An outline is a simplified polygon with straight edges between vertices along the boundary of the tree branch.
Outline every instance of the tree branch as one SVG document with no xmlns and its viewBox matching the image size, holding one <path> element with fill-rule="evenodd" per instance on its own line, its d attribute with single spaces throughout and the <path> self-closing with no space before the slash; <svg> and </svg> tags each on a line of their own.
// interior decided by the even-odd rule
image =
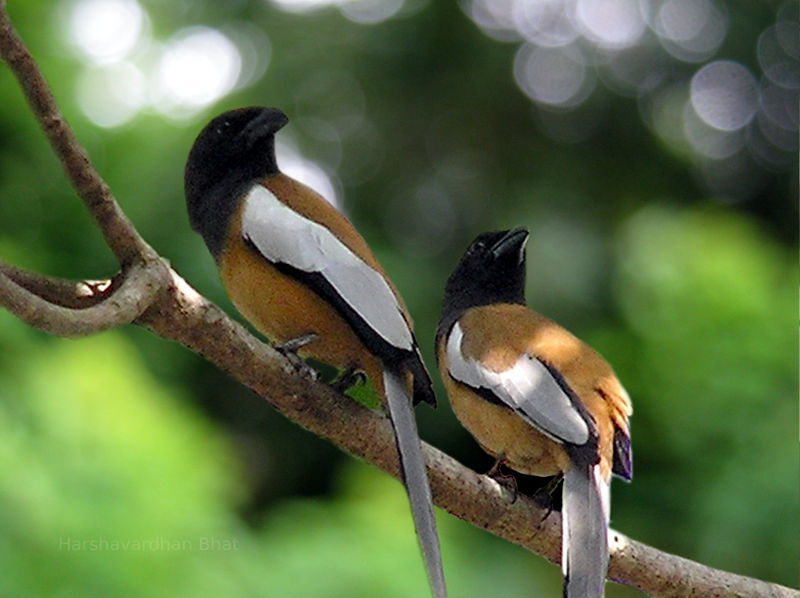
<svg viewBox="0 0 800 598">
<path fill-rule="evenodd" d="M 94 332 L 135 320 L 163 338 L 175 340 L 197 352 L 266 399 L 291 420 L 399 479 L 400 475 L 390 422 L 385 416 L 369 410 L 318 381 L 303 378 L 283 356 L 254 337 L 196 291 L 167 266 L 131 225 L 60 113 L 48 85 L 9 19 L 5 0 L 0 0 L 0 54 L 15 74 L 38 121 L 77 192 L 88 208 L 124 269 L 113 281 L 70 281 L 42 276 L 0 263 L 0 303 L 30 325 L 56 334 L 70 336 Z M 555 513 L 542 522 L 544 511 L 524 495 L 514 500 L 493 480 L 470 470 L 437 449 L 423 445 L 435 503 L 468 522 L 558 563 L 560 558 L 560 516 Z M 717 570 L 649 547 L 612 530 L 609 575 L 613 580 L 639 588 L 654 597 L 800 598 L 800 592 L 785 587 Z"/>
<path fill-rule="evenodd" d="M 132 322 L 148 307 L 163 288 L 163 274 L 166 270 L 158 261 L 151 261 L 146 263 L 137 261 L 113 280 L 99 285 L 88 282 L 71 282 L 44 277 L 0 264 L 0 304 L 28 325 L 57 336 L 68 337 L 84 336 L 117 327 Z M 60 296 L 64 296 L 65 304 L 60 304 L 56 299 Z M 45 296 L 38 294 L 32 289 L 39 289 Z"/>
<path fill-rule="evenodd" d="M 316 435 L 326 438 L 349 453 L 401 479 L 391 424 L 385 416 L 368 410 L 322 383 L 301 377 L 281 354 L 253 337 L 247 330 L 202 296 L 173 271 L 171 288 L 137 321 L 158 335 L 181 343 L 204 357 L 264 398 L 288 418 Z M 520 495 L 515 501 L 495 480 L 474 472 L 432 446 L 423 445 L 435 503 L 457 517 L 544 557 L 556 564 L 560 563 L 560 514 L 554 513 L 542 522 L 546 512 L 531 499 Z M 672 598 L 800 598 L 800 592 L 778 585 L 718 570 L 663 552 L 611 530 L 610 579 L 639 589 L 653 597 Z"/>
<path fill-rule="evenodd" d="M 157 254 L 138 233 L 118 205 L 106 183 L 93 167 L 85 150 L 76 139 L 73 131 L 62 115 L 49 86 L 23 41 L 13 26 L 6 9 L 6 1 L 2 0 L 0 4 L 0 54 L 16 77 L 34 115 L 60 161 L 72 185 L 96 221 L 107 243 L 123 267 L 137 259 L 153 260 L 157 258 Z"/>
<path fill-rule="evenodd" d="M 120 278 L 113 279 L 77 281 L 48 276 L 36 273 L 0 261 L 0 273 L 24 289 L 36 295 L 50 303 L 73 309 L 84 309 L 97 304 L 106 298 L 114 290 L 114 282 Z"/>
</svg>

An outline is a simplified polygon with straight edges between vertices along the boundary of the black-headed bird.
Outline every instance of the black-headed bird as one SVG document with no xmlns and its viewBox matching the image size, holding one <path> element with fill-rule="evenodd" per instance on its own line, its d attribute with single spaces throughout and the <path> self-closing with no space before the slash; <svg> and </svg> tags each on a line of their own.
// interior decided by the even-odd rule
<svg viewBox="0 0 800 598">
<path fill-rule="evenodd" d="M 291 348 L 302 357 L 311 357 L 350 372 L 363 372 L 385 402 L 394 429 L 402 473 L 431 587 L 436 598 L 445 598 L 446 592 L 430 489 L 412 407 L 421 401 L 436 405 L 431 383 L 412 330 L 412 321 L 398 293 L 362 237 L 339 211 L 315 191 L 280 172 L 276 162 L 273 136 L 289 121 L 285 114 L 276 108 L 251 107 L 229 111 L 213 119 L 199 134 L 189 154 L 185 171 L 185 188 L 190 224 L 202 235 L 219 268 L 224 288 L 241 314 L 272 341 Z"/>
<path fill-rule="evenodd" d="M 630 481 L 632 472 L 628 418 L 632 412 L 630 399 L 607 362 L 577 337 L 525 306 L 525 245 L 529 234 L 524 228 L 481 234 L 471 245 L 446 283 L 442 317 L 437 328 L 436 343 L 439 369 L 456 416 L 485 451 L 510 468 L 524 474 L 540 476 L 563 475 L 562 528 L 562 568 L 566 598 L 593 598 L 602 596 L 608 566 L 608 530 L 611 473 Z"/>
</svg>

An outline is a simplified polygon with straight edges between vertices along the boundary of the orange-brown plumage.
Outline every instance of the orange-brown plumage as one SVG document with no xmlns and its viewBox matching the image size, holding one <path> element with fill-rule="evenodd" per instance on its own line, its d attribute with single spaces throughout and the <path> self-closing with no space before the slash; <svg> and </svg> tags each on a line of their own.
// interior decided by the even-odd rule
<svg viewBox="0 0 800 598">
<path fill-rule="evenodd" d="M 384 401 L 392 424 L 403 476 L 431 588 L 436 598 L 447 598 L 429 485 L 412 407 L 420 400 L 435 404 L 430 379 L 413 336 L 411 319 L 396 289 L 364 241 L 347 219 L 315 191 L 279 172 L 275 157 L 274 136 L 289 120 L 279 109 L 252 107 L 227 112 L 212 120 L 198 136 L 188 157 L 185 173 L 187 206 L 192 227 L 201 234 L 218 265 L 223 284 L 234 305 L 251 324 L 271 340 L 282 343 L 309 336 L 297 352 L 348 371 L 362 370 Z"/>
<path fill-rule="evenodd" d="M 282 272 L 245 241 L 241 231 L 242 203 L 231 219 L 227 242 L 218 259 L 221 278 L 226 291 L 239 312 L 263 334 L 275 342 L 282 343 L 313 333 L 317 335 L 316 339 L 300 348 L 297 352 L 304 357 L 311 357 L 343 369 L 354 368 L 363 370 L 370 382 L 383 398 L 382 363 L 376 356 L 369 352 L 351 326 L 330 303 L 308 289 L 301 281 Z M 385 276 L 384 272 L 362 238 L 342 214 L 310 188 L 282 174 L 277 174 L 262 180 L 262 184 L 288 205 L 306 217 L 323 224 L 369 265 Z"/>
<path fill-rule="evenodd" d="M 515 304 L 495 304 L 468 309 L 458 320 L 462 328 L 469 331 L 461 346 L 464 356 L 479 361 L 491 371 L 501 372 L 513 367 L 521 354 L 526 353 L 545 361 L 557 370 L 582 401 L 596 423 L 598 430 L 598 450 L 603 478 L 610 478 L 613 456 L 614 426 L 620 427 L 627 435 L 631 405 L 627 393 L 623 390 L 610 366 L 598 353 L 562 327 L 523 305 Z M 441 373 L 455 414 L 486 451 L 494 456 L 503 455 L 504 461 L 514 470 L 530 475 L 549 476 L 567 470 L 571 465 L 562 445 L 541 433 L 508 408 L 489 403 L 455 380 L 442 368 L 445 337 L 441 337 L 438 348 Z"/>
<path fill-rule="evenodd" d="M 607 529 L 609 512 L 609 485 L 612 472 L 630 480 L 631 468 L 628 420 L 632 410 L 630 400 L 607 362 L 586 344 L 560 326 L 525 306 L 525 228 L 481 234 L 471 245 L 448 280 L 436 340 L 439 369 L 456 416 L 484 450 L 518 473 L 542 476 L 563 475 L 562 522 L 562 565 L 565 598 L 599 598 L 603 593 L 608 561 Z"/>
</svg>

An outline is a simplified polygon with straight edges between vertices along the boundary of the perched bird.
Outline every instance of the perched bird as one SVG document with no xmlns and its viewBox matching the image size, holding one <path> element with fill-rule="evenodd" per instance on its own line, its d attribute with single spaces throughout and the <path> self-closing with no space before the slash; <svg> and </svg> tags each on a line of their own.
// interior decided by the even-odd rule
<svg viewBox="0 0 800 598">
<path fill-rule="evenodd" d="M 404 481 L 431 587 L 436 598 L 445 598 L 446 592 L 432 501 L 412 406 L 423 400 L 436 406 L 430 378 L 424 365 L 412 329 L 411 319 L 396 289 L 360 235 L 341 213 L 314 191 L 280 172 L 275 160 L 274 135 L 289 121 L 285 114 L 276 108 L 251 107 L 229 111 L 213 119 L 199 134 L 189 154 L 185 171 L 185 188 L 190 224 L 202 235 L 219 268 L 224 287 L 236 307 L 262 334 L 305 357 L 312 357 L 352 373 L 363 372 L 385 401 L 395 434 Z"/>
<path fill-rule="evenodd" d="M 485 451 L 518 473 L 540 476 L 563 474 L 562 539 L 562 568 L 566 598 L 590 598 L 602 596 L 608 561 L 609 484 L 612 472 L 630 481 L 632 473 L 628 419 L 632 412 L 630 399 L 606 361 L 574 335 L 525 306 L 525 245 L 529 234 L 524 228 L 481 234 L 471 245 L 446 283 L 442 315 L 436 334 L 437 362 L 455 414 Z"/>
</svg>

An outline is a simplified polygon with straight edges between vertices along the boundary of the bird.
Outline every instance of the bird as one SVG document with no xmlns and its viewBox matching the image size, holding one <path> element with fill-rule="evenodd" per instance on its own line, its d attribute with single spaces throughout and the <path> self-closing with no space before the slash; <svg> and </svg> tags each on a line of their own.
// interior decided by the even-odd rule
<svg viewBox="0 0 800 598">
<path fill-rule="evenodd" d="M 610 478 L 612 473 L 630 482 L 633 474 L 629 421 L 632 411 L 631 400 L 610 366 L 598 353 L 559 325 L 527 307 L 525 297 L 527 228 L 482 233 L 473 241 L 446 282 L 441 318 L 436 331 L 436 359 L 454 414 L 482 448 L 500 463 L 521 474 L 540 476 L 563 475 L 561 563 L 565 598 L 593 598 L 602 596 L 608 567 L 608 529 L 610 502 Z"/>
<path fill-rule="evenodd" d="M 203 238 L 218 267 L 222 284 L 235 307 L 252 325 L 279 348 L 301 358 L 310 357 L 345 371 L 338 381 L 346 383 L 359 374 L 366 376 L 383 400 L 393 427 L 402 475 L 433 597 L 445 598 L 447 594 L 430 488 L 413 409 L 421 401 L 437 406 L 431 380 L 412 330 L 412 320 L 397 290 L 355 227 L 319 193 L 279 171 L 275 154 L 275 134 L 289 122 L 285 113 L 276 108 L 253 106 L 228 111 L 212 119 L 199 133 L 188 155 L 184 176 L 185 193 L 190 224 Z"/>
</svg>

